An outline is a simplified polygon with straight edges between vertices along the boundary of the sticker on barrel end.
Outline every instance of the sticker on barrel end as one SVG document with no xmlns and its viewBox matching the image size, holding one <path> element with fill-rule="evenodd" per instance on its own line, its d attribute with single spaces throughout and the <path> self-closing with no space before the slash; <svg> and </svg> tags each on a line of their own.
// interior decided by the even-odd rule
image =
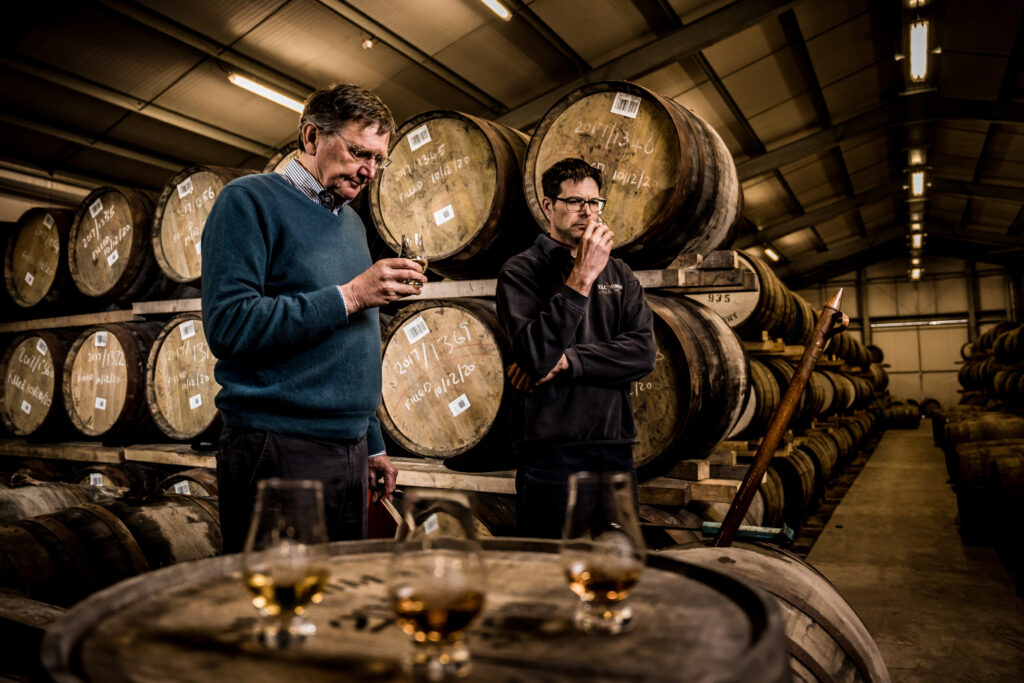
<svg viewBox="0 0 1024 683">
<path fill-rule="evenodd" d="M 189 406 L 192 411 L 202 406 L 202 399 L 200 393 L 190 397 L 189 400 Z"/>
<path fill-rule="evenodd" d="M 37 339 L 36 348 L 37 352 L 43 355 L 46 355 L 48 351 L 48 347 L 45 341 L 41 338 Z"/>
<path fill-rule="evenodd" d="M 420 339 L 429 334 L 429 329 L 425 321 L 422 316 L 417 316 L 402 328 L 406 336 L 409 343 L 412 344 L 416 342 Z"/>
<path fill-rule="evenodd" d="M 639 97 L 621 92 L 616 94 L 615 98 L 612 105 L 611 112 L 617 114 L 631 118 L 636 118 L 641 101 Z"/>
<path fill-rule="evenodd" d="M 179 197 L 183 199 L 194 191 L 192 180 L 190 177 L 177 185 L 177 190 Z"/>
<path fill-rule="evenodd" d="M 428 129 L 426 124 L 424 124 L 410 132 L 408 137 L 410 150 L 414 151 L 431 141 Z"/>
<path fill-rule="evenodd" d="M 24 400 L 23 400 L 21 404 L 21 410 L 26 414 L 31 414 L 31 404 Z"/>
<path fill-rule="evenodd" d="M 103 475 L 99 473 L 89 473 L 89 484 L 93 486 L 103 486 Z"/>
<path fill-rule="evenodd" d="M 184 495 L 191 495 L 190 485 L 188 481 L 182 480 L 183 481 L 176 482 L 173 486 L 173 492 Z"/>
<path fill-rule="evenodd" d="M 95 334 L 94 346 L 99 347 L 103 347 L 107 346 L 108 340 L 108 331 L 98 331 Z"/>
<path fill-rule="evenodd" d="M 112 266 L 118 259 L 119 255 L 117 250 L 113 250 L 110 255 L 108 255 L 107 259 L 107 263 L 108 267 Z"/>
<path fill-rule="evenodd" d="M 462 394 L 447 405 L 453 416 L 457 416 L 469 408 L 471 405 L 465 394 Z"/>
<path fill-rule="evenodd" d="M 440 225 L 454 218 L 454 211 L 452 205 L 448 205 L 433 213 L 433 215 L 436 225 Z"/>
<path fill-rule="evenodd" d="M 95 400 L 95 408 L 99 410 L 106 410 L 106 403 L 107 403 L 106 399 L 98 396 Z"/>
<path fill-rule="evenodd" d="M 26 272 L 24 278 L 25 283 L 30 286 L 34 283 L 34 277 L 32 273 Z"/>
<path fill-rule="evenodd" d="M 424 534 L 428 535 L 436 533 L 439 529 L 440 524 L 439 523 L 438 514 L 435 512 L 425 520 L 422 527 Z"/>
<path fill-rule="evenodd" d="M 89 207 L 90 217 L 95 218 L 103 209 L 102 201 L 101 198 L 97 198 Z"/>
<path fill-rule="evenodd" d="M 48 229 L 52 229 L 55 224 L 55 220 L 51 214 L 46 214 L 43 219 L 44 226 Z"/>
<path fill-rule="evenodd" d="M 193 320 L 189 320 L 181 324 L 179 328 L 181 337 L 182 340 L 186 340 L 194 336 L 195 336 L 195 326 Z"/>
</svg>

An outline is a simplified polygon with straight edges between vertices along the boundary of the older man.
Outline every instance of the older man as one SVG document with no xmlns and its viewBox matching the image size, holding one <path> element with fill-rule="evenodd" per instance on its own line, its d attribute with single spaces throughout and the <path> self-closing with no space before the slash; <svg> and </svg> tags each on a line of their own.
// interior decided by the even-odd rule
<svg viewBox="0 0 1024 683">
<path fill-rule="evenodd" d="M 397 472 L 388 459 L 375 413 L 380 401 L 381 371 L 377 307 L 420 291 L 406 281 L 426 282 L 420 266 L 409 259 L 394 258 L 371 262 L 363 223 L 349 204 L 387 164 L 388 143 L 395 127 L 390 111 L 376 95 L 354 85 L 334 85 L 311 94 L 298 125 L 301 154 L 280 173 L 250 175 L 233 181 L 222 190 L 208 219 L 202 237 L 202 297 L 205 334 L 217 360 L 215 375 L 222 388 L 216 401 L 225 422 L 217 465 L 221 520 L 225 553 L 242 549 L 259 479 L 273 477 L 322 480 L 329 537 L 333 540 L 365 537 L 367 491 L 372 479 L 382 478 L 389 494 L 394 488 Z"/>
</svg>

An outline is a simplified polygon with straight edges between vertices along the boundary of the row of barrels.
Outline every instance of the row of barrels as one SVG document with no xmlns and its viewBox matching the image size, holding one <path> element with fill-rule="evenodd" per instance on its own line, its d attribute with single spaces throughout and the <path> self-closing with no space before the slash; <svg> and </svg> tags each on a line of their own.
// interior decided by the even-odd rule
<svg viewBox="0 0 1024 683">
<path fill-rule="evenodd" d="M 194 441 L 212 437 L 219 428 L 219 414 L 213 402 L 219 387 L 214 378 L 214 359 L 206 341 L 200 316 L 186 313 L 161 324 L 152 322 L 104 323 L 90 327 L 76 335 L 67 330 L 45 330 L 20 335 L 11 342 L 0 360 L 4 391 L 0 397 L 0 422 L 13 435 L 27 437 L 37 436 L 53 441 L 71 435 L 114 441 L 145 442 L 152 439 Z"/>
<path fill-rule="evenodd" d="M 966 343 L 961 349 L 963 364 L 958 373 L 958 380 L 964 391 L 962 402 L 979 406 L 997 408 L 1003 405 L 1018 407 L 1024 400 L 1024 342 L 1021 338 L 1022 324 L 1010 321 L 1001 321 L 990 328 L 975 341 Z"/>
</svg>

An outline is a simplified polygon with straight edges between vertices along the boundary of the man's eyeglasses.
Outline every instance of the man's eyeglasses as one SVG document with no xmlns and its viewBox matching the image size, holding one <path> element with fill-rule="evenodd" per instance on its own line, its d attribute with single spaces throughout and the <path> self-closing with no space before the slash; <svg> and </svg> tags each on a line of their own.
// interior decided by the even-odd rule
<svg viewBox="0 0 1024 683">
<path fill-rule="evenodd" d="M 330 134 L 337 136 L 346 144 L 349 154 L 361 162 L 366 163 L 373 161 L 377 169 L 383 169 L 387 167 L 391 164 L 391 160 L 387 157 L 381 155 L 377 155 L 351 142 L 335 131 L 326 131 Z"/>
<path fill-rule="evenodd" d="M 584 205 L 588 206 L 590 210 L 596 213 L 601 213 L 606 205 L 606 199 L 602 198 L 597 198 L 586 200 L 579 197 L 552 197 L 553 200 L 561 201 L 565 203 L 569 212 L 577 213 L 581 211 Z"/>
</svg>

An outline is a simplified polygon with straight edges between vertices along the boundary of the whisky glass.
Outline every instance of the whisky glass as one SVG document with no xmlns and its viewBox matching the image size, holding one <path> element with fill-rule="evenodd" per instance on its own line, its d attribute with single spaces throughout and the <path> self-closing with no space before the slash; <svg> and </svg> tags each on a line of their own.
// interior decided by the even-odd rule
<svg viewBox="0 0 1024 683">
<path fill-rule="evenodd" d="M 412 260 L 420 264 L 422 268 L 422 272 L 426 274 L 428 261 L 425 255 L 423 244 L 422 233 L 415 232 L 401 235 L 400 257 Z M 421 289 L 422 283 L 415 280 L 408 280 L 404 283 Z"/>
<path fill-rule="evenodd" d="M 306 620 L 304 615 L 309 605 L 321 602 L 329 573 L 322 485 L 320 481 L 272 479 L 260 480 L 253 516 L 244 550 L 243 565 L 243 578 L 251 600 L 261 617 L 256 633 L 257 640 L 270 649 L 285 649 L 297 646 L 316 633 L 315 624 Z"/>
<path fill-rule="evenodd" d="M 561 562 L 571 590 L 580 598 L 573 620 L 576 628 L 585 633 L 618 634 L 628 630 L 632 624 L 632 610 L 627 600 L 629 592 L 638 580 L 644 565 L 646 550 L 640 530 L 634 498 L 633 478 L 630 472 L 579 472 L 571 475 L 569 481 L 569 497 L 561 550 Z"/>
<path fill-rule="evenodd" d="M 403 500 L 404 508 L 403 517 L 394 548 L 388 583 L 389 598 L 399 627 L 412 638 L 413 652 L 408 662 L 409 671 L 416 680 L 441 681 L 462 677 L 469 673 L 471 662 L 465 631 L 482 611 L 485 597 L 485 573 L 468 498 L 462 494 L 438 491 L 407 491 Z"/>
</svg>

